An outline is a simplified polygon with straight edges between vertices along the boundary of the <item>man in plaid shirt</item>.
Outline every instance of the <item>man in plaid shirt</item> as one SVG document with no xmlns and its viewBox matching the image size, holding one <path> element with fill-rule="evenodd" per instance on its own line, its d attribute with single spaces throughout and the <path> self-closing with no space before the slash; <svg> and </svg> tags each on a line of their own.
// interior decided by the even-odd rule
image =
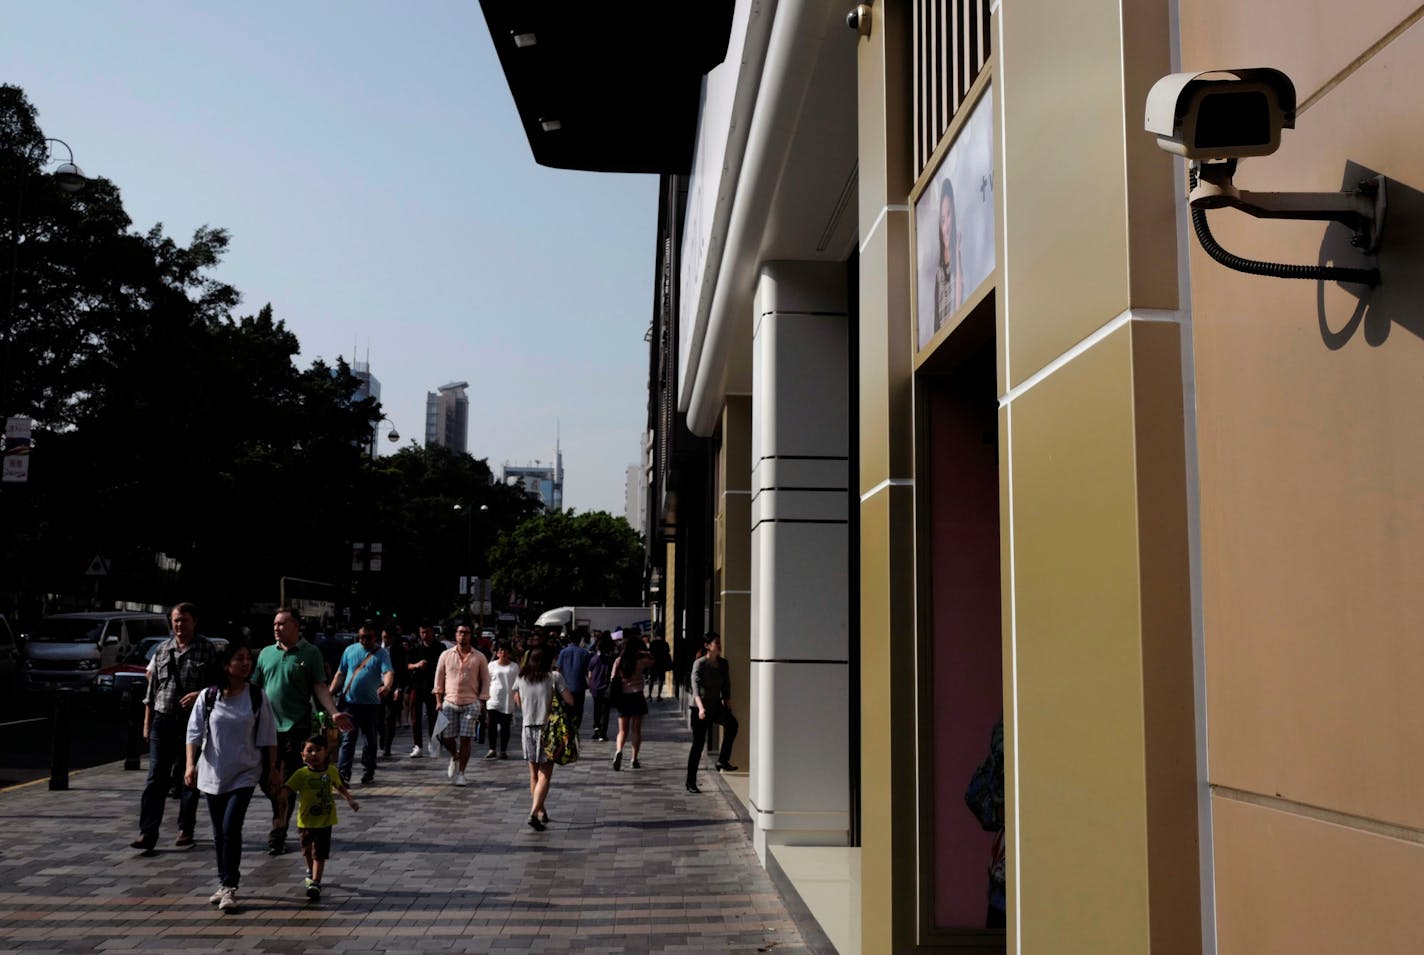
<svg viewBox="0 0 1424 955">
<path fill-rule="evenodd" d="M 175 762 L 186 759 L 185 741 L 187 724 L 193 706 L 202 690 L 217 683 L 216 648 L 205 638 L 197 635 L 194 604 L 184 602 L 174 606 L 170 614 L 172 637 L 161 645 L 149 663 L 143 734 L 149 743 L 149 773 L 142 797 L 139 822 L 140 837 L 130 844 L 145 853 L 152 852 L 157 842 Z M 180 794 L 177 847 L 192 847 L 198 800 L 198 791 L 183 784 Z"/>
</svg>

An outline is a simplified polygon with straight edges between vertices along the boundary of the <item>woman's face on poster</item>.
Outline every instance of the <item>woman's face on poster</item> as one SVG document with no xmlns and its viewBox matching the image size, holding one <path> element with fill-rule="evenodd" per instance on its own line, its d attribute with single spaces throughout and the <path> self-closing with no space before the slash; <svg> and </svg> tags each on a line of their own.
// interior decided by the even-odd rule
<svg viewBox="0 0 1424 955">
<path fill-rule="evenodd" d="M 949 194 L 941 195 L 939 213 L 940 246 L 941 260 L 946 262 L 950 254 L 955 228 L 953 203 Z"/>
</svg>

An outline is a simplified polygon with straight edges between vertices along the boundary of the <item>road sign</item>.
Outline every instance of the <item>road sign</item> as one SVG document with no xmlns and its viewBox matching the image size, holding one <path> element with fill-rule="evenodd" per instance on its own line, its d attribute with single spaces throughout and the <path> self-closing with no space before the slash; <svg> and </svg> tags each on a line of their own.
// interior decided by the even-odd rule
<svg viewBox="0 0 1424 955">
<path fill-rule="evenodd" d="M 23 416 L 13 416 L 6 418 L 3 455 L 3 470 L 0 474 L 0 481 L 7 483 L 22 483 L 27 482 L 31 447 L 31 419 Z"/>
<path fill-rule="evenodd" d="M 91 561 L 85 573 L 86 576 L 96 577 L 107 576 L 109 572 L 110 561 L 96 554 Z"/>
</svg>

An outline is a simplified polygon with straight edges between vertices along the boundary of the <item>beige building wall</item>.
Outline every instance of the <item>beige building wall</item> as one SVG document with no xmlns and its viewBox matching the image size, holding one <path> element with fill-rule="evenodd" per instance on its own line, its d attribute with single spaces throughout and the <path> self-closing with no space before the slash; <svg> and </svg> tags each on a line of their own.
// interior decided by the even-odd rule
<svg viewBox="0 0 1424 955">
<path fill-rule="evenodd" d="M 1175 213 L 1178 190 L 1170 161 L 1142 131 L 1142 104 L 1153 81 L 1172 71 L 1168 2 L 1095 0 L 1070 5 L 1037 0 L 1000 6 L 995 22 L 1001 196 L 999 326 L 1003 538 L 1010 837 L 1009 951 L 1036 953 L 1199 953 L 1202 941 L 1186 441 L 1182 350 L 1186 316 L 1179 306 Z"/>
<path fill-rule="evenodd" d="M 1217 265 L 1193 243 L 1190 260 L 1197 372 L 1203 596 L 1219 952 L 1415 952 L 1424 950 L 1424 931 L 1399 886 L 1424 886 L 1424 693 L 1424 646 L 1417 638 L 1424 594 L 1417 581 L 1424 550 L 1424 375 L 1424 280 L 1418 225 L 1424 206 L 1424 116 L 1419 108 L 1424 36 L 1416 1 L 1380 0 L 1347 9 L 1322 2 L 1182 0 L 1182 69 L 1267 65 L 1285 70 L 1294 80 L 1302 108 L 1277 155 L 1244 161 L 1236 177 L 1243 189 L 1330 190 L 1351 187 L 1363 175 L 1387 175 L 1390 205 L 1378 288 L 1244 276 Z M 1291 263 L 1364 264 L 1343 227 L 1303 222 L 1264 222 L 1225 210 L 1209 216 L 1220 244 L 1237 254 Z"/>
<path fill-rule="evenodd" d="M 914 724 L 917 704 L 912 693 L 898 692 L 894 669 L 885 662 L 914 660 L 914 546 L 911 268 L 907 198 L 911 187 L 908 70 L 903 58 L 910 45 L 909 7 L 902 4 L 875 4 L 871 34 L 858 45 L 858 210 L 860 257 L 859 332 L 859 465 L 860 519 L 861 795 L 861 952 L 905 952 L 915 944 L 918 893 L 915 815 L 916 777 L 914 734 L 903 729 Z"/>
</svg>

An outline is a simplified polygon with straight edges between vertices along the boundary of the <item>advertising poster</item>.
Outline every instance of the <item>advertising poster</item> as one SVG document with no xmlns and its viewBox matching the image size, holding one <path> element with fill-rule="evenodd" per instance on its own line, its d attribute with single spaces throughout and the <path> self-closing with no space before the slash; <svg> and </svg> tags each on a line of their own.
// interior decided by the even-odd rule
<svg viewBox="0 0 1424 955">
<path fill-rule="evenodd" d="M 916 310 L 918 348 L 923 348 L 995 268 L 995 234 L 993 88 L 984 91 L 916 203 L 914 209 L 917 287 Z"/>
</svg>

